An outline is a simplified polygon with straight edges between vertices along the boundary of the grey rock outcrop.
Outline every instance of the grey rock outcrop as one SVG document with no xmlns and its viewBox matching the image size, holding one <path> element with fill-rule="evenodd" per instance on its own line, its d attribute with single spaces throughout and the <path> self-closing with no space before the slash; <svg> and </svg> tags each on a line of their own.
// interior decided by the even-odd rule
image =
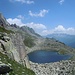
<svg viewBox="0 0 75 75">
<path fill-rule="evenodd" d="M 6 20 L 2 14 L 0 12 L 0 26 L 7 27 L 9 25 L 10 25 Z"/>
<path fill-rule="evenodd" d="M 10 66 L 1 62 L 0 63 L 0 74 L 10 75 L 8 73 L 12 71 L 13 71 Z"/>
<path fill-rule="evenodd" d="M 17 33 L 13 34 L 11 34 L 10 37 L 12 41 L 12 42 L 15 46 L 18 53 L 19 53 L 20 61 L 21 63 L 25 65 L 29 68 L 30 68 L 28 57 L 26 51 L 25 46 L 23 42 L 23 36 L 22 38 L 21 34 Z"/>
<path fill-rule="evenodd" d="M 2 53 L 7 55 L 8 57 L 13 59 L 17 61 L 18 63 L 20 60 L 20 58 L 15 46 L 14 45 L 11 40 L 12 39 L 7 36 L 2 36 L 2 39 L 0 39 L 0 47 L 1 45 L 0 49 L 1 48 L 0 52 L 2 52 Z M 1 37 L 1 36 L 0 35 L 0 37 Z"/>
<path fill-rule="evenodd" d="M 27 55 L 25 51 L 25 48 L 22 37 L 20 34 L 16 33 L 17 34 L 11 34 L 4 36 L 0 36 L 1 37 L 0 42 L 0 49 L 1 47 L 0 52 L 2 52 L 4 54 L 8 55 L 8 57 L 13 59 L 21 64 L 22 64 L 26 66 L 28 67 L 26 68 L 30 68 L 30 65 L 29 64 Z"/>
</svg>

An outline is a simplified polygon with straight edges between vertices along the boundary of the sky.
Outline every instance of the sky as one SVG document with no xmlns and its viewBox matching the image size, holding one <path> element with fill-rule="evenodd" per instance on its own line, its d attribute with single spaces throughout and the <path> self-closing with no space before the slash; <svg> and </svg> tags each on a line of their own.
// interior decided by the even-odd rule
<svg viewBox="0 0 75 75">
<path fill-rule="evenodd" d="M 2 13 L 6 19 L 10 24 L 16 24 L 21 27 L 22 26 L 27 26 L 34 29 L 35 31 L 36 32 L 43 36 L 51 34 L 63 33 L 73 35 L 75 35 L 75 0 L 0 0 L 0 13 Z"/>
</svg>

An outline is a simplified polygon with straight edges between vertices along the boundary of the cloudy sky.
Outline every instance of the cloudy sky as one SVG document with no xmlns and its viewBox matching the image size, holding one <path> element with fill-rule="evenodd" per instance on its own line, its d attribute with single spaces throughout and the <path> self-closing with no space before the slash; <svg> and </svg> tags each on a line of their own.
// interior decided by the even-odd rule
<svg viewBox="0 0 75 75">
<path fill-rule="evenodd" d="M 10 24 L 14 24 L 15 23 L 20 26 L 28 26 L 32 28 L 38 33 L 42 35 L 45 35 L 55 33 L 63 33 L 75 35 L 75 0 L 0 0 L 0 11 L 5 17 Z"/>
</svg>

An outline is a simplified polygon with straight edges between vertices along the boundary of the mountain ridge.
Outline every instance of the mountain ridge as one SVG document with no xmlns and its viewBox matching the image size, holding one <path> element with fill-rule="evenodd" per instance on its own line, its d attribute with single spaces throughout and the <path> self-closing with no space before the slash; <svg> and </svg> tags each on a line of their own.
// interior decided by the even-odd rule
<svg viewBox="0 0 75 75">
<path fill-rule="evenodd" d="M 47 35 L 46 37 L 51 38 L 55 38 L 55 39 L 60 41 L 71 47 L 75 48 L 75 40 L 74 42 L 75 35 L 63 34 L 49 34 L 51 35 Z"/>
<path fill-rule="evenodd" d="M 55 51 L 53 50 L 57 51 L 62 54 L 69 54 L 74 55 L 75 52 L 75 49 L 65 45 L 65 44 L 55 39 L 51 38 L 44 38 L 35 32 L 33 29 L 26 26 L 20 27 L 15 24 L 13 25 L 14 24 L 10 25 L 9 22 L 7 25 L 7 22 L 5 18 L 2 18 L 3 16 L 2 17 L 0 16 L 1 17 L 0 21 L 1 19 L 0 23 L 1 21 L 0 25 L 0 29 L 3 28 L 2 32 L 1 30 L 0 33 L 0 52 L 8 57 L 8 58 L 6 58 L 6 63 L 7 63 L 8 65 L 7 60 L 9 58 L 13 61 L 13 59 L 16 63 L 14 64 L 19 64 L 23 66 L 23 67 L 27 69 L 28 68 L 30 68 L 27 70 L 26 70 L 27 72 L 26 73 L 24 72 L 23 71 L 25 69 L 22 69 L 22 71 L 21 73 L 18 73 L 20 71 L 17 71 L 17 73 L 19 75 L 24 75 L 26 74 L 29 75 L 35 75 L 35 73 L 33 71 L 29 70 L 29 69 L 31 69 L 31 65 L 29 59 L 28 60 L 28 56 L 27 54 L 33 51 L 38 50 L 46 50 Z M 74 57 L 75 59 L 75 56 L 74 56 L 70 59 L 73 60 L 75 60 Z M 0 61 L 3 62 L 5 61 L 5 60 L 2 61 L 1 59 Z M 13 68 L 13 64 L 11 64 L 13 69 L 15 68 Z M 14 71 L 14 73 L 16 73 L 15 70 Z M 12 73 L 9 74 L 12 75 Z M 19 67 L 18 70 L 20 69 Z M 24 74 L 23 74 L 22 73 L 22 72 L 24 73 Z"/>
</svg>

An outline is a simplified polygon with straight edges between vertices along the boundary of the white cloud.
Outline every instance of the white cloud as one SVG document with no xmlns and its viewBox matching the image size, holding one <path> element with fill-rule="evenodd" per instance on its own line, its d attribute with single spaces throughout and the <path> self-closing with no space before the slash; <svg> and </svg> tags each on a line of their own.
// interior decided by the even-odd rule
<svg viewBox="0 0 75 75">
<path fill-rule="evenodd" d="M 18 15 L 17 18 L 22 19 L 24 19 L 24 16 L 20 15 Z"/>
<path fill-rule="evenodd" d="M 75 35 L 75 29 L 71 27 L 67 28 L 63 27 L 62 25 L 58 25 L 54 30 L 54 32 L 59 33 L 63 33 L 68 34 Z"/>
<path fill-rule="evenodd" d="M 17 24 L 19 26 L 27 26 L 34 29 L 36 31 L 42 30 L 46 29 L 46 26 L 42 24 L 32 22 L 30 23 L 26 23 L 26 24 L 22 22 L 22 20 L 17 18 L 11 19 L 13 18 L 8 18 L 7 21 L 11 24 Z"/>
<path fill-rule="evenodd" d="M 61 6 L 63 4 L 65 0 L 60 0 L 59 3 Z"/>
<path fill-rule="evenodd" d="M 65 28 L 61 25 L 57 25 L 59 26 L 55 27 L 55 31 L 65 31 Z"/>
<path fill-rule="evenodd" d="M 62 33 L 66 34 L 75 35 L 75 28 L 70 27 L 68 28 L 63 27 L 62 25 L 59 25 L 53 29 L 49 30 L 43 30 L 41 34 L 43 35 L 54 34 L 61 34 L 59 33 L 63 34 Z"/>
<path fill-rule="evenodd" d="M 71 27 L 67 29 L 67 33 L 70 34 L 75 35 L 75 29 Z"/>
<path fill-rule="evenodd" d="M 54 31 L 53 30 L 49 30 L 45 29 L 46 30 L 43 30 L 40 34 L 44 36 L 46 35 L 53 34 Z"/>
<path fill-rule="evenodd" d="M 41 35 L 55 34 L 61 34 L 59 33 L 63 34 L 62 33 L 66 34 L 75 35 L 75 28 L 72 27 L 66 28 L 62 25 L 59 25 L 53 29 L 48 30 L 46 26 L 43 24 L 31 22 L 29 23 L 23 23 L 21 19 L 16 18 L 12 19 L 13 18 L 8 18 L 7 21 L 11 24 L 17 24 L 19 26 L 27 26 L 34 29 L 35 31 Z"/>
<path fill-rule="evenodd" d="M 19 2 L 29 4 L 33 4 L 34 2 L 35 1 L 27 0 L 10 0 L 8 1 L 15 2 Z"/>
<path fill-rule="evenodd" d="M 26 4 L 27 2 L 27 4 L 31 4 L 35 2 L 33 1 L 27 0 Z"/>
<path fill-rule="evenodd" d="M 42 11 L 41 9 L 39 13 L 32 13 L 32 11 L 29 11 L 29 15 L 33 17 L 44 17 L 46 13 L 47 15 L 48 11 L 48 10 L 43 9 Z"/>
<path fill-rule="evenodd" d="M 8 18 L 7 21 L 11 24 L 16 24 L 20 26 L 23 26 L 23 24 L 21 20 L 21 19 L 16 18 L 12 19 L 13 18 Z"/>
<path fill-rule="evenodd" d="M 30 23 L 24 24 L 27 26 L 34 29 L 34 30 L 38 29 L 39 30 L 46 29 L 46 26 L 42 24 L 32 22 Z"/>
</svg>

